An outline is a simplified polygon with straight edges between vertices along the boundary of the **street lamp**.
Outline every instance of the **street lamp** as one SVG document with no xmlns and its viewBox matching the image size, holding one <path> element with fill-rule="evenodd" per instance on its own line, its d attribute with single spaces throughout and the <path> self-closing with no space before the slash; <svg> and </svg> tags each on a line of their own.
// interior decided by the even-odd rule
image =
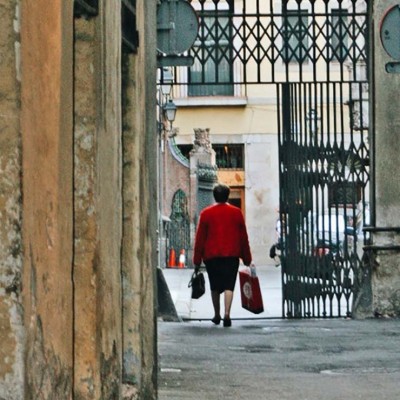
<svg viewBox="0 0 400 400">
<path fill-rule="evenodd" d="M 168 99 L 171 93 L 174 80 L 173 76 L 170 70 L 166 68 L 163 68 L 161 72 L 161 91 L 163 95 Z"/>
</svg>

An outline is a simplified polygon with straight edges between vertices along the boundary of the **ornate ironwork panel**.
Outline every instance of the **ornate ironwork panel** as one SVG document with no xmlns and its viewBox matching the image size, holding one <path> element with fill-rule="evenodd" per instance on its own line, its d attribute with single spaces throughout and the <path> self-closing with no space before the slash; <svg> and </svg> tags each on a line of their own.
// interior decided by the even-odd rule
<svg viewBox="0 0 400 400">
<path fill-rule="evenodd" d="M 198 216 L 202 210 L 206 207 L 214 203 L 213 192 L 213 187 L 217 180 L 217 167 L 206 164 L 198 163 L 197 171 L 198 183 L 198 194 L 197 198 L 198 210 Z"/>
<path fill-rule="evenodd" d="M 188 200 L 186 194 L 180 189 L 175 192 L 172 202 L 172 208 L 168 230 L 168 253 L 170 249 L 174 249 L 177 254 L 179 252 L 184 249 L 186 253 L 190 247 L 190 223 L 188 211 Z"/>
<path fill-rule="evenodd" d="M 322 0 L 189 0 L 199 17 L 199 28 L 197 40 L 188 54 L 194 57 L 194 65 L 188 69 L 188 81 L 175 83 L 189 85 L 189 95 L 233 95 L 232 86 L 280 82 L 346 81 L 363 81 L 356 68 L 367 62 L 366 38 L 367 24 L 366 13 L 367 1 L 363 0 L 334 1 Z"/>
</svg>

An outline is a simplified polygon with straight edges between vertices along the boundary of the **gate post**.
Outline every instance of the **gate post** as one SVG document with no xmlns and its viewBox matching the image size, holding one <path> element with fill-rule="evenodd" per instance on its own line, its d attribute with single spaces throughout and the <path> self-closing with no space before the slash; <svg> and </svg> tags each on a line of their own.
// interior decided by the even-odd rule
<svg viewBox="0 0 400 400">
<path fill-rule="evenodd" d="M 373 71 L 371 79 L 373 90 L 370 103 L 374 124 L 373 132 L 372 151 L 373 174 L 372 215 L 371 225 L 368 229 L 371 234 L 371 244 L 364 249 L 374 253 L 375 262 L 371 271 L 371 284 L 372 292 L 370 302 L 370 313 L 379 316 L 383 315 L 394 316 L 400 315 L 400 203 L 400 181 L 394 178 L 393 171 L 398 170 L 398 156 L 400 152 L 400 142 L 398 137 L 400 130 L 400 121 L 398 109 L 398 93 L 400 85 L 400 57 L 395 57 L 384 49 L 386 29 L 381 30 L 381 24 L 390 9 L 398 4 L 392 0 L 373 1 L 371 24 L 372 29 L 371 48 L 370 71 Z M 400 24 L 400 12 L 397 12 L 398 22 Z"/>
</svg>

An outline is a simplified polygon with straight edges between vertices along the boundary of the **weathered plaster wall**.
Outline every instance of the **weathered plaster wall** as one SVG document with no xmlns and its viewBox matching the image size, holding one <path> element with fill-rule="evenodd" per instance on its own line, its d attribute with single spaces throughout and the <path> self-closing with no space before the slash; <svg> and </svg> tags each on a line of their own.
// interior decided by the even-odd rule
<svg viewBox="0 0 400 400">
<path fill-rule="evenodd" d="M 156 0 L 141 0 L 136 2 L 137 22 L 140 38 L 138 53 L 124 59 L 127 87 L 126 98 L 122 100 L 120 0 L 100 2 L 99 15 L 91 19 L 73 19 L 73 2 L 34 0 L 22 2 L 21 34 L 22 86 L 19 92 L 18 1 L 0 1 L 0 255 L 0 324 L 2 345 L 0 351 L 0 397 L 9 400 L 53 398 L 58 399 L 155 399 L 157 390 L 157 344 L 155 278 L 157 262 L 157 198 L 155 90 L 156 74 Z"/>
<path fill-rule="evenodd" d="M 375 146 L 373 156 L 374 161 L 375 205 L 375 226 L 382 228 L 394 228 L 400 226 L 400 181 L 396 178 L 399 167 L 398 158 L 400 151 L 400 143 L 398 136 L 400 129 L 400 115 L 398 111 L 398 97 L 400 85 L 400 74 L 390 74 L 385 71 L 385 64 L 394 60 L 384 51 L 381 41 L 379 29 L 382 17 L 388 8 L 399 3 L 393 0 L 373 1 L 373 49 L 374 75 L 372 104 L 375 124 L 374 135 Z M 391 250 L 389 251 L 378 251 L 377 255 L 376 264 L 372 272 L 372 311 L 379 315 L 400 315 L 400 259 L 398 251 Z M 374 245 L 383 246 L 400 246 L 400 233 L 386 231 L 374 233 L 373 238 Z"/>
<path fill-rule="evenodd" d="M 23 321 L 21 302 L 22 246 L 21 229 L 21 144 L 19 118 L 20 109 L 19 64 L 19 47 L 20 43 L 19 32 L 20 25 L 18 1 L 0 1 L 0 149 L 0 334 L 1 338 L 0 353 L 0 398 L 11 400 L 23 399 L 23 352 L 24 348 Z"/>
<path fill-rule="evenodd" d="M 73 347 L 72 338 L 73 314 L 72 299 L 73 291 L 71 275 L 72 267 L 72 80 L 73 3 L 60 0 L 49 1 L 44 0 L 22 1 L 21 28 L 21 58 L 22 62 L 21 79 L 22 112 L 21 121 L 23 153 L 23 218 L 24 266 L 23 293 L 27 351 L 25 356 L 26 368 L 25 399 L 55 398 L 64 399 L 71 398 L 72 392 Z"/>
</svg>

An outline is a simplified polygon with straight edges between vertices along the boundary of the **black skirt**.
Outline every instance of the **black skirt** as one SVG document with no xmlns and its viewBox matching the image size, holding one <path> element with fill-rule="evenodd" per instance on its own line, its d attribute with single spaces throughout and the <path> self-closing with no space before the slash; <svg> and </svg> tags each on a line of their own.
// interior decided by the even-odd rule
<svg viewBox="0 0 400 400">
<path fill-rule="evenodd" d="M 226 290 L 234 291 L 239 265 L 239 258 L 235 257 L 221 257 L 208 260 L 205 263 L 208 276 L 210 284 L 211 291 L 216 291 L 222 293 Z"/>
</svg>

